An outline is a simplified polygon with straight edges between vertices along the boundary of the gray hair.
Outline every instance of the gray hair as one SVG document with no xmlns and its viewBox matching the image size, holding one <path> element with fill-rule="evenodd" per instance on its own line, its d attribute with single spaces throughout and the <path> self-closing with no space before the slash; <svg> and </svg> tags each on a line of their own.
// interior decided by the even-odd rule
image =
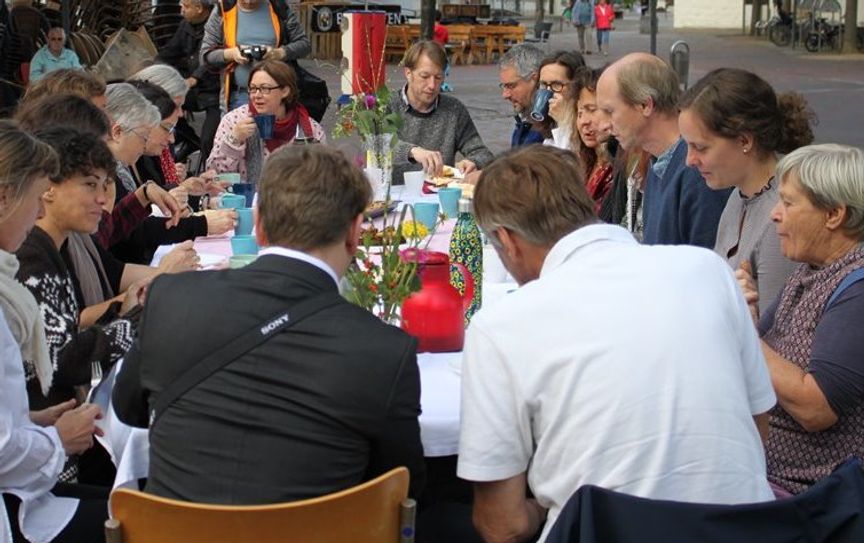
<svg viewBox="0 0 864 543">
<path fill-rule="evenodd" d="M 499 62 L 499 69 L 513 67 L 522 79 L 527 78 L 534 72 L 538 71 L 541 63 L 545 56 L 544 51 L 533 45 L 524 43 L 512 46 L 501 58 Z"/>
<path fill-rule="evenodd" d="M 815 207 L 829 209 L 844 205 L 847 211 L 847 217 L 843 228 L 859 239 L 864 239 L 864 151 L 858 148 L 839 144 L 820 144 L 802 147 L 792 152 L 781 159 L 776 168 L 775 176 L 783 182 L 790 173 L 794 173 L 805 192 Z"/>
<path fill-rule="evenodd" d="M 140 126 L 154 126 L 161 121 L 161 116 L 157 107 L 152 104 L 145 98 L 131 85 L 127 83 L 115 83 L 107 86 L 106 96 L 107 100 L 106 110 L 113 124 L 118 124 L 123 130 L 130 130 Z"/>
<path fill-rule="evenodd" d="M 188 86 L 182 75 L 172 66 L 165 64 L 154 64 L 139 71 L 130 77 L 131 79 L 151 82 L 166 91 L 173 99 L 176 97 L 185 97 L 188 92 Z"/>
</svg>

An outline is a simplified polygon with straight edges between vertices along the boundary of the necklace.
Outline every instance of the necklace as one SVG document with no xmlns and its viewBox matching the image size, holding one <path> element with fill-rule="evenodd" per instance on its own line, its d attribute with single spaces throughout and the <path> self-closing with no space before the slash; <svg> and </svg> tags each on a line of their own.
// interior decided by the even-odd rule
<svg viewBox="0 0 864 543">
<path fill-rule="evenodd" d="M 747 200 L 751 200 L 756 198 L 771 189 L 773 180 L 774 180 L 774 175 L 771 175 L 767 181 L 766 184 L 750 197 L 747 197 L 740 189 L 738 190 L 739 194 L 743 199 Z"/>
</svg>

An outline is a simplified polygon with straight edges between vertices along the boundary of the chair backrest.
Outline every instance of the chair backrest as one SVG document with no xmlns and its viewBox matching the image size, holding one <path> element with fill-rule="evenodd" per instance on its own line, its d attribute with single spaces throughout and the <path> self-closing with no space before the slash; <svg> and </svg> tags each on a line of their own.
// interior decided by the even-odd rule
<svg viewBox="0 0 864 543">
<path fill-rule="evenodd" d="M 108 543 L 186 543 L 194 541 L 213 543 L 248 541 L 259 543 L 272 543 L 288 541 L 319 542 L 391 543 L 413 541 L 414 501 L 407 498 L 409 472 L 405 467 L 399 467 L 375 479 L 349 489 L 317 498 L 286 503 L 255 506 L 233 506 L 192 503 L 158 497 L 133 490 L 119 489 L 112 492 L 110 506 L 113 519 L 106 521 L 106 539 Z"/>
<path fill-rule="evenodd" d="M 639 498 L 588 485 L 580 488 L 563 508 L 546 538 L 546 543 L 633 543 L 651 541 L 670 543 L 693 542 L 778 543 L 791 541 L 845 543 L 864 542 L 864 473 L 859 460 L 851 460 L 805 492 L 790 498 L 759 503 L 738 505 L 697 504 Z"/>
</svg>

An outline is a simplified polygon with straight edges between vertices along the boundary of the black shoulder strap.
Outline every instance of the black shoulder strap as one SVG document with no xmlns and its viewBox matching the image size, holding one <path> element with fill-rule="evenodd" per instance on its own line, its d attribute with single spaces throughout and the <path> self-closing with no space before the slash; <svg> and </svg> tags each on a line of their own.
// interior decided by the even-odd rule
<svg viewBox="0 0 864 543">
<path fill-rule="evenodd" d="M 321 294 L 300 303 L 290 310 L 283 310 L 260 324 L 253 327 L 225 346 L 209 355 L 181 375 L 161 392 L 150 414 L 150 427 L 153 427 L 158 419 L 173 402 L 220 369 L 266 341 L 270 338 L 314 314 L 339 303 L 344 300 L 336 291 Z"/>
</svg>

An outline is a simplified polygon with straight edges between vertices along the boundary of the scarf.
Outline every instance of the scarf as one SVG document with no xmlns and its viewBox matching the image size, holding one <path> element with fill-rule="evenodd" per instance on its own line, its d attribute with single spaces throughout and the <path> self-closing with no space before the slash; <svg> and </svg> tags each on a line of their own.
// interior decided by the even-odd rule
<svg viewBox="0 0 864 543">
<path fill-rule="evenodd" d="M 312 137 L 312 127 L 309 114 L 305 107 L 300 102 L 286 108 L 286 116 L 282 119 L 277 119 L 274 124 L 273 135 L 271 139 L 264 141 L 269 152 L 273 152 L 278 148 L 294 140 L 297 132 L 298 124 L 306 137 Z M 249 110 L 251 115 L 255 116 L 257 112 L 252 102 L 249 102 Z"/>
<path fill-rule="evenodd" d="M 116 162 L 116 174 L 122 185 L 129 193 L 135 192 L 137 185 L 129 169 L 125 164 L 118 160 Z M 116 200 L 120 199 L 119 194 Z"/>
<path fill-rule="evenodd" d="M 178 185 L 180 182 L 176 173 L 175 162 L 168 147 L 165 147 L 159 157 L 160 167 L 164 182 L 163 185 Z"/>
<path fill-rule="evenodd" d="M 84 299 L 84 306 L 87 307 L 101 303 L 108 299 L 112 298 L 114 294 L 111 288 L 98 251 L 92 238 L 89 234 L 71 233 L 67 240 L 67 250 L 71 260 L 76 277 Z"/>
<path fill-rule="evenodd" d="M 53 367 L 47 346 L 44 324 L 40 310 L 32 293 L 14 278 L 20 265 L 15 255 L 0 250 L 0 304 L 11 332 L 20 347 L 23 359 L 32 362 L 43 394 L 47 396 L 52 381 Z"/>
</svg>

